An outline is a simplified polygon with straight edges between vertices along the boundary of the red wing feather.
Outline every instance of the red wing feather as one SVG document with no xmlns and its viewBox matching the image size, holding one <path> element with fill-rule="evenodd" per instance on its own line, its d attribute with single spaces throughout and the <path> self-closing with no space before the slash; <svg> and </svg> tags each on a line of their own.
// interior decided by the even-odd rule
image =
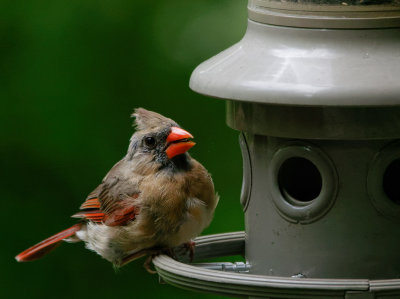
<svg viewBox="0 0 400 299">
<path fill-rule="evenodd" d="M 76 218 L 80 218 L 92 221 L 98 223 L 103 221 L 105 217 L 105 213 L 98 209 L 94 210 L 84 210 L 77 213 L 71 216 L 71 217 Z"/>
<path fill-rule="evenodd" d="M 109 212 L 104 212 L 101 208 L 101 204 L 99 198 L 89 198 L 80 207 L 81 211 L 71 216 L 74 218 L 80 218 L 97 223 L 103 223 L 109 226 L 121 226 L 125 225 L 134 220 L 139 211 L 136 207 L 131 204 L 127 204 L 127 201 L 117 201 L 113 202 L 113 205 Z M 136 194 L 131 198 L 136 198 L 139 196 Z"/>
<path fill-rule="evenodd" d="M 81 210 L 88 209 L 99 209 L 101 208 L 101 204 L 98 198 L 90 198 L 92 199 L 87 199 L 80 207 Z"/>
<path fill-rule="evenodd" d="M 106 216 L 105 223 L 106 225 L 111 226 L 120 226 L 125 225 L 134 220 L 139 213 L 139 209 L 134 206 L 129 206 L 127 207 L 114 210 L 111 214 Z"/>
</svg>

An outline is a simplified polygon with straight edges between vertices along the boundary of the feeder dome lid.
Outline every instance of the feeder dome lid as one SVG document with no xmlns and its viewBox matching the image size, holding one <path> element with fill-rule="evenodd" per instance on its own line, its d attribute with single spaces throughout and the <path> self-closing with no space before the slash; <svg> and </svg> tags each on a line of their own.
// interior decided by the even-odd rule
<svg viewBox="0 0 400 299">
<path fill-rule="evenodd" d="M 213 97 L 249 102 L 284 105 L 315 106 L 400 106 L 400 0 L 390 1 L 334 1 L 312 0 L 296 1 L 249 0 L 249 21 L 246 34 L 238 43 L 199 65 L 191 75 L 190 86 L 196 92 Z M 371 4 L 361 6 L 362 2 Z"/>
</svg>

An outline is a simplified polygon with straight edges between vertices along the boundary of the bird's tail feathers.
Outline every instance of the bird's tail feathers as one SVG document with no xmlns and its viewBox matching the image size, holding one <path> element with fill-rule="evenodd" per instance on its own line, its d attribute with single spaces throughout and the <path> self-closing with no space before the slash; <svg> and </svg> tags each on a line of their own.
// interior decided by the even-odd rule
<svg viewBox="0 0 400 299">
<path fill-rule="evenodd" d="M 60 245 L 61 241 L 70 237 L 74 237 L 75 233 L 80 230 L 82 225 L 78 223 L 65 230 L 62 231 L 52 236 L 29 248 L 19 254 L 15 257 L 18 262 L 34 261 L 42 257 Z"/>
</svg>

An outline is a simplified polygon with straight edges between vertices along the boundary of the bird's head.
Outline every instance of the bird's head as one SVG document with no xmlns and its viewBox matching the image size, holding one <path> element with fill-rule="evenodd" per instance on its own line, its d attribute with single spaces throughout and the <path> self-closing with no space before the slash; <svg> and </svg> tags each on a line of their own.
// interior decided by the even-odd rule
<svg viewBox="0 0 400 299">
<path fill-rule="evenodd" d="M 182 129 L 176 122 L 157 113 L 141 108 L 137 108 L 132 115 L 135 119 L 136 131 L 132 136 L 128 152 L 128 158 L 132 159 L 136 157 L 140 159 L 155 162 L 161 167 L 166 167 L 170 166 L 179 167 L 187 167 L 188 157 L 187 151 L 196 144 L 190 140 L 193 136 L 188 132 Z"/>
</svg>

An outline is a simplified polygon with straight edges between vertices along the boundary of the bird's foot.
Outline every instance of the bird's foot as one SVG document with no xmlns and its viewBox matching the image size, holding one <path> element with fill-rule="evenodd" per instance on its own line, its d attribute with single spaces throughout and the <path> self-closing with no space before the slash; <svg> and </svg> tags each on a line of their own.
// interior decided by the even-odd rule
<svg viewBox="0 0 400 299">
<path fill-rule="evenodd" d="M 147 272 L 151 274 L 156 274 L 157 272 L 156 270 L 152 269 L 151 265 L 153 258 L 157 255 L 152 254 L 148 256 L 143 265 Z"/>
<path fill-rule="evenodd" d="M 190 263 L 192 263 L 194 258 L 195 246 L 196 243 L 192 240 L 184 244 L 184 248 L 186 249 L 186 254 L 189 250 L 189 255 Z"/>
<path fill-rule="evenodd" d="M 174 259 L 177 259 L 177 257 L 173 248 L 168 248 L 164 250 L 161 252 L 169 256 Z"/>
<path fill-rule="evenodd" d="M 130 254 L 125 257 L 122 261 L 118 263 L 117 267 L 121 267 L 127 264 L 132 261 L 141 257 L 147 256 L 147 257 L 143 265 L 147 272 L 151 274 L 153 274 L 158 273 L 153 269 L 151 268 L 151 264 L 154 257 L 162 253 L 163 251 L 164 250 L 156 249 L 144 249 Z"/>
<path fill-rule="evenodd" d="M 165 248 L 161 249 L 157 248 L 159 249 L 155 249 L 147 250 L 147 252 L 148 256 L 143 265 L 147 272 L 151 274 L 156 274 L 157 272 L 156 270 L 152 269 L 151 265 L 153 258 L 161 254 L 165 254 L 171 256 L 173 259 L 175 256 L 175 254 L 173 249 L 171 248 Z"/>
<path fill-rule="evenodd" d="M 173 258 L 175 258 L 175 253 L 173 249 L 171 248 L 160 248 L 155 247 L 155 248 L 148 249 L 144 249 L 137 252 L 135 252 L 125 257 L 118 265 L 118 267 L 121 267 L 134 260 L 144 256 L 148 256 L 147 257 L 143 265 L 147 272 L 151 274 L 156 274 L 157 272 L 153 269 L 152 269 L 151 265 L 153 258 L 161 254 L 165 254 Z"/>
<path fill-rule="evenodd" d="M 117 263 L 114 264 L 118 267 L 126 266 L 125 265 L 134 260 L 142 257 L 148 255 L 147 250 L 141 250 L 139 251 L 133 252 L 124 257 L 122 260 Z"/>
</svg>

